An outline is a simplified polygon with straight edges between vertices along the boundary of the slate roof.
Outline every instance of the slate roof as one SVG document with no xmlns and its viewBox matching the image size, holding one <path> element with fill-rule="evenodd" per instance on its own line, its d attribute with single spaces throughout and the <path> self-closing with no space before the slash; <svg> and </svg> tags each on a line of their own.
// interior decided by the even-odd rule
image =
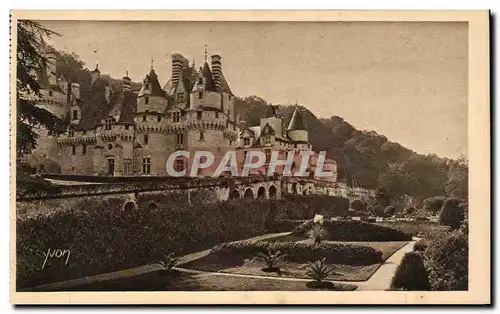
<svg viewBox="0 0 500 314">
<path fill-rule="evenodd" d="M 158 77 L 156 73 L 152 67 L 150 71 L 146 76 L 144 80 L 144 81 L 148 81 L 151 86 L 150 90 L 151 90 L 150 96 L 166 97 L 165 91 L 162 89 L 160 84 L 158 80 Z M 140 91 L 138 96 L 140 97 L 144 95 L 144 84 Z"/>
<path fill-rule="evenodd" d="M 116 122 L 120 123 L 133 124 L 134 122 L 134 115 L 137 109 L 137 98 L 136 94 L 129 90 L 125 90 L 120 93 L 116 99 L 112 108 L 107 116 L 113 117 Z"/>
<path fill-rule="evenodd" d="M 274 106 L 271 104 L 269 104 L 266 108 L 266 110 L 263 117 L 266 118 L 274 117 L 278 117 L 277 110 L 276 111 L 276 106 Z"/>
<path fill-rule="evenodd" d="M 298 108 L 296 108 L 293 114 L 288 127 L 288 130 L 306 130 L 303 120 L 299 112 Z"/>
<path fill-rule="evenodd" d="M 213 78 L 213 75 L 207 62 L 206 61 L 202 70 L 201 70 L 203 75 L 205 78 L 205 90 L 207 91 L 211 91 L 215 92 L 219 91 L 217 90 L 215 82 Z"/>
</svg>

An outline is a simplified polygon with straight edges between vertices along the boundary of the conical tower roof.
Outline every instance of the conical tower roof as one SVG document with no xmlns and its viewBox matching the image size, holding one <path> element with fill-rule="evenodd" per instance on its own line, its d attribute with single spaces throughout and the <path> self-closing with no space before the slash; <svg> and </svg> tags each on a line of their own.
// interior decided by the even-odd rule
<svg viewBox="0 0 500 314">
<path fill-rule="evenodd" d="M 303 121 L 298 109 L 299 108 L 296 108 L 293 114 L 288 127 L 288 130 L 306 130 L 306 128 Z"/>
<path fill-rule="evenodd" d="M 266 109 L 264 113 L 264 118 L 277 117 L 278 117 L 275 106 L 274 106 L 271 104 L 269 104 Z"/>
</svg>

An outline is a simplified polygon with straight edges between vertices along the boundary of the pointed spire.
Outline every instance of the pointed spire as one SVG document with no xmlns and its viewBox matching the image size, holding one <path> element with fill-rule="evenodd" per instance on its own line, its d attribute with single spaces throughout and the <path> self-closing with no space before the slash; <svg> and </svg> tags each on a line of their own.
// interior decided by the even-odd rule
<svg viewBox="0 0 500 314">
<path fill-rule="evenodd" d="M 153 70 L 154 60 L 153 56 L 152 58 L 151 56 L 151 70 Z"/>
<path fill-rule="evenodd" d="M 129 77 L 129 73 L 127 69 L 126 72 L 126 77 Z"/>
<path fill-rule="evenodd" d="M 208 54 L 207 49 L 207 45 L 205 42 L 205 51 L 204 58 L 205 64 L 207 62 Z"/>
<path fill-rule="evenodd" d="M 302 119 L 301 115 L 300 115 L 298 107 L 296 107 L 289 124 L 288 129 L 289 130 L 306 130 L 306 128 Z"/>
<path fill-rule="evenodd" d="M 274 105 L 273 107 L 272 103 L 269 103 L 269 104 L 266 109 L 264 116 L 265 118 L 278 117 Z"/>
</svg>

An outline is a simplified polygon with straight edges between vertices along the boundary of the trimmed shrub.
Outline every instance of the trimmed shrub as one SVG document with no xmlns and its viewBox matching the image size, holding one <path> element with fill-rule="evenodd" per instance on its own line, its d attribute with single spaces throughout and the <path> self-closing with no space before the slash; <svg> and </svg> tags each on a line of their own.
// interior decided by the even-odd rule
<svg viewBox="0 0 500 314">
<path fill-rule="evenodd" d="M 404 209 L 403 214 L 403 215 L 408 216 L 412 215 L 416 210 L 416 208 L 412 207 L 408 207 Z"/>
<path fill-rule="evenodd" d="M 308 196 L 288 194 L 290 195 L 284 195 L 284 200 L 295 205 L 291 208 L 301 208 L 303 212 L 295 214 L 290 214 L 289 217 L 293 219 L 309 219 L 317 213 L 327 216 L 340 216 L 346 214 L 349 208 L 349 199 L 337 196 L 315 195 L 306 195 Z"/>
<path fill-rule="evenodd" d="M 103 202 L 85 201 L 85 210 L 68 210 L 17 221 L 17 288 L 21 289 L 42 284 L 82 277 L 139 266 L 157 260 L 162 260 L 165 254 L 173 253 L 177 256 L 209 248 L 219 243 L 247 238 L 277 231 L 280 227 L 275 218 L 284 206 L 282 201 L 241 200 L 191 206 L 170 203 L 168 207 L 159 202 L 157 210 L 146 209 L 151 200 L 145 198 L 140 200 L 137 210 L 122 212 L 123 200 L 111 199 Z M 70 250 L 71 254 L 65 266 L 65 259 L 49 258 L 42 270 L 46 252 L 59 248 Z"/>
<path fill-rule="evenodd" d="M 369 265 L 382 262 L 382 253 L 370 247 L 355 245 L 333 244 L 317 244 L 315 245 L 303 243 L 289 242 L 248 241 L 238 241 L 221 244 L 211 249 L 211 254 L 226 255 L 237 255 L 246 258 L 252 258 L 270 250 L 275 252 L 278 251 L 286 255 L 288 261 L 303 263 L 310 261 L 314 261 L 325 258 L 328 263 L 338 264 L 359 265 Z"/>
<path fill-rule="evenodd" d="M 455 290 L 468 290 L 468 239 L 466 235 L 458 231 L 447 233 L 440 237 L 435 237 L 429 242 L 425 253 L 426 265 L 429 272 L 429 279 L 432 290 L 446 291 Z"/>
<path fill-rule="evenodd" d="M 430 289 L 428 274 L 425 268 L 423 260 L 421 254 L 413 252 L 410 252 L 405 254 L 401 263 L 397 268 L 391 282 L 391 289 L 394 290 L 419 291 L 429 291 Z"/>
<path fill-rule="evenodd" d="M 436 196 L 438 197 L 433 197 L 425 199 L 423 202 L 423 210 L 433 215 L 436 215 L 441 209 L 444 203 L 448 198 L 444 196 Z"/>
<path fill-rule="evenodd" d="M 449 226 L 453 229 L 458 229 L 464 219 L 464 215 L 463 208 L 459 207 L 462 201 L 458 199 L 451 198 L 446 200 L 443 206 L 439 215 L 439 224 Z"/>
<path fill-rule="evenodd" d="M 417 221 L 409 222 L 401 221 L 399 222 L 381 223 L 377 223 L 377 225 L 383 226 L 398 230 L 402 232 L 406 233 L 412 236 L 423 236 L 424 238 L 428 238 L 438 233 L 444 233 L 448 231 L 450 227 L 438 225 L 440 224 L 427 221 Z"/>
<path fill-rule="evenodd" d="M 384 216 L 387 217 L 393 216 L 395 214 L 396 208 L 393 206 L 387 206 L 384 210 Z"/>
<path fill-rule="evenodd" d="M 411 235 L 405 233 L 391 228 L 361 221 L 347 220 L 340 220 L 336 221 L 325 221 L 323 225 L 327 232 L 327 234 L 324 239 L 334 241 L 408 241 L 412 239 Z M 293 235 L 306 235 L 307 233 L 313 226 L 312 221 L 305 223 L 293 230 Z"/>
<path fill-rule="evenodd" d="M 414 246 L 413 251 L 418 252 L 424 252 L 426 250 L 427 246 L 427 241 L 425 239 L 421 239 L 415 243 Z"/>
<path fill-rule="evenodd" d="M 383 206 L 377 203 L 378 204 L 371 205 L 368 209 L 369 212 L 378 217 L 383 217 L 384 215 L 384 210 L 385 210 Z"/>
<path fill-rule="evenodd" d="M 367 203 L 361 200 L 358 199 L 351 202 L 350 207 L 356 211 L 365 212 L 366 212 L 368 207 Z"/>
</svg>

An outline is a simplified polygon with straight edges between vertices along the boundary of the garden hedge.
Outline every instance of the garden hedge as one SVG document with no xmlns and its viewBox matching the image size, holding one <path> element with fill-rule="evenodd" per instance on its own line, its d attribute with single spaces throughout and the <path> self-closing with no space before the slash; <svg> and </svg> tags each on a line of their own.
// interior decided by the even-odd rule
<svg viewBox="0 0 500 314">
<path fill-rule="evenodd" d="M 138 208 L 122 212 L 123 200 L 112 199 L 105 201 L 86 201 L 76 206 L 79 210 L 68 210 L 17 221 L 17 281 L 18 289 L 59 281 L 82 277 L 139 266 L 162 258 L 165 253 L 174 252 L 177 256 L 209 248 L 220 243 L 242 239 L 273 232 L 289 231 L 292 226 L 287 223 L 283 224 L 276 218 L 283 217 L 282 212 L 290 205 L 278 200 L 274 201 L 246 200 L 240 199 L 233 201 L 191 206 L 158 203 L 156 209 L 150 210 L 148 201 L 144 199 L 138 200 Z M 63 259 L 49 258 L 42 270 L 46 252 L 50 249 L 68 249 L 71 253 L 66 266 Z"/>
<path fill-rule="evenodd" d="M 336 241 L 408 241 L 412 239 L 411 235 L 398 230 L 376 224 L 361 221 L 347 220 L 332 221 L 328 220 L 323 223 L 323 225 L 327 232 L 325 240 Z M 307 232 L 312 228 L 312 221 L 301 224 L 291 232 L 295 235 L 307 235 Z"/>
<path fill-rule="evenodd" d="M 357 245 L 331 244 L 319 244 L 317 245 L 293 242 L 279 242 L 257 241 L 239 241 L 235 242 L 225 243 L 215 247 L 211 250 L 211 254 L 217 254 L 222 255 L 226 254 L 233 255 L 238 255 L 248 259 L 254 257 L 261 252 L 267 252 L 268 250 L 279 251 L 286 254 L 286 259 L 290 261 L 304 263 L 308 261 L 314 261 L 326 258 L 327 263 L 355 265 L 369 265 L 382 262 L 382 253 L 370 247 Z"/>
<path fill-rule="evenodd" d="M 289 194 L 291 195 L 284 195 L 284 200 L 294 204 L 291 208 L 289 215 L 291 219 L 309 219 L 316 214 L 320 214 L 331 217 L 336 216 L 341 216 L 346 215 L 349 209 L 349 199 L 338 196 L 314 195 L 306 195 L 308 196 Z"/>
<path fill-rule="evenodd" d="M 394 275 L 391 281 L 391 289 L 394 290 L 419 291 L 429 291 L 430 289 L 428 274 L 423 261 L 421 254 L 414 252 L 410 252 L 405 254 L 401 262 L 398 266 Z"/>
</svg>

